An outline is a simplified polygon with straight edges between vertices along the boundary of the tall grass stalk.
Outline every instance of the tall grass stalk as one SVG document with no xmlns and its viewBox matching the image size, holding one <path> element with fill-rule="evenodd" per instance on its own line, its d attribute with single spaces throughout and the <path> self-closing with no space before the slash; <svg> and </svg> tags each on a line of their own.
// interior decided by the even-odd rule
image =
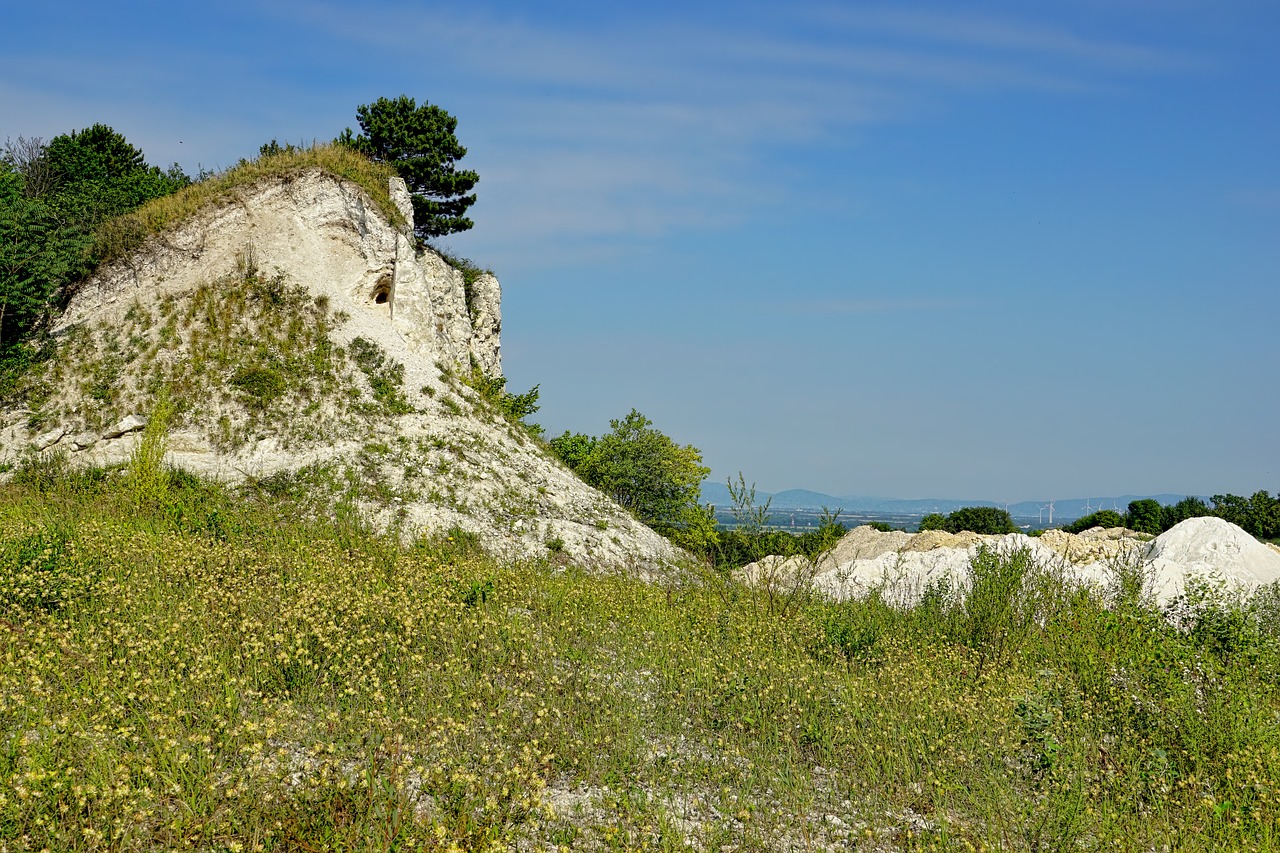
<svg viewBox="0 0 1280 853">
<path fill-rule="evenodd" d="M 131 456 L 126 471 L 127 485 L 137 507 L 144 510 L 154 511 L 164 506 L 168 495 L 169 475 L 164 466 L 164 458 L 167 447 L 167 437 L 173 409 L 167 388 L 162 388 L 157 396 L 139 442 Z"/>
</svg>

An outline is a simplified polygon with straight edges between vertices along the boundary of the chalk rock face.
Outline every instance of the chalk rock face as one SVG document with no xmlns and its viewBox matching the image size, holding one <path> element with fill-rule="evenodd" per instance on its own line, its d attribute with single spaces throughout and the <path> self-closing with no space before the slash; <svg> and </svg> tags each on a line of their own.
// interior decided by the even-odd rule
<svg viewBox="0 0 1280 853">
<path fill-rule="evenodd" d="M 499 339 L 501 328 L 500 284 L 492 274 L 485 273 L 479 276 L 472 285 L 467 309 L 471 319 L 471 356 L 481 369 L 493 376 L 501 375 Z"/>
<path fill-rule="evenodd" d="M 31 380 L 42 392 L 0 410 L 0 479 L 30 456 L 62 455 L 73 467 L 127 464 L 157 412 L 164 414 L 165 462 L 183 470 L 232 483 L 285 483 L 320 499 L 352 501 L 372 524 L 408 537 L 461 530 L 504 558 L 538 557 L 652 573 L 683 556 L 671 544 L 571 472 L 468 382 L 473 364 L 495 378 L 500 376 L 501 287 L 490 273 L 467 278 L 434 251 L 414 248 L 410 199 L 401 180 L 392 181 L 392 197 L 406 222 L 397 228 L 359 187 L 318 168 L 265 180 L 212 203 L 84 283 L 53 330 L 58 352 Z M 160 388 L 170 404 L 160 408 Z"/>
<path fill-rule="evenodd" d="M 411 200 L 402 179 L 392 178 L 392 196 L 408 223 L 397 230 L 358 187 L 314 168 L 286 179 L 264 180 L 225 204 L 213 205 L 124 260 L 107 265 L 83 285 L 54 330 L 60 333 L 85 321 L 125 313 L 137 300 L 146 305 L 188 291 L 240 265 L 251 263 L 266 274 L 281 269 L 315 295 L 325 297 L 344 310 L 383 315 L 410 348 L 432 360 L 469 369 L 472 356 L 493 376 L 500 376 L 500 286 L 493 276 L 482 276 L 481 315 L 472 318 L 462 274 L 429 248 L 419 253 L 414 247 Z"/>
</svg>

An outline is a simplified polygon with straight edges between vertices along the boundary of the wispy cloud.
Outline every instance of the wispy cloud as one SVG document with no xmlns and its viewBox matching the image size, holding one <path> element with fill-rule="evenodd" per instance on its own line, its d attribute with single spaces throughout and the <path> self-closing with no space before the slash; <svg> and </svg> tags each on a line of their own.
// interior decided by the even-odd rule
<svg viewBox="0 0 1280 853">
<path fill-rule="evenodd" d="M 351 123 L 356 100 L 340 114 L 324 98 L 424 93 L 459 116 L 469 166 L 481 172 L 481 214 L 490 240 L 507 252 L 522 251 L 549 239 L 580 243 L 697 228 L 714 230 L 761 214 L 795 188 L 785 167 L 820 147 L 841 150 L 882 125 L 915 120 L 950 101 L 1013 89 L 1037 93 L 1082 92 L 1137 72 L 1176 70 L 1188 58 L 1147 46 L 1093 38 L 1049 23 L 940 11 L 860 10 L 832 7 L 774 10 L 748 9 L 736 16 L 648 15 L 641 9 L 587 19 L 497 7 L 381 2 L 357 15 L 345 4 L 286 1 L 232 7 L 220 25 L 256 34 L 241 43 L 216 41 L 184 58 L 161 44 L 143 61 L 99 54 L 80 61 L 47 57 L 2 89 L 5 112 L 36 111 L 52 133 L 67 130 L 56 118 L 86 112 L 125 115 L 147 135 L 139 140 L 152 160 L 227 165 L 271 137 L 323 136 Z M 157 63 L 180 71 L 157 76 Z"/>
<path fill-rule="evenodd" d="M 394 6 L 395 27 L 385 27 L 385 15 L 353 19 L 346 7 L 308 3 L 288 10 L 334 38 L 377 48 L 388 62 L 404 50 L 415 63 L 428 43 L 433 67 L 445 68 L 456 86 L 484 86 L 485 102 L 467 106 L 465 134 L 483 178 L 485 221 L 502 223 L 502 240 L 595 239 L 612 234 L 655 234 L 694 226 L 713 228 L 757 215 L 789 189 L 784 178 L 763 165 L 785 148 L 802 157 L 807 145 L 842 145 L 857 132 L 918 117 L 925 104 L 1013 89 L 1041 93 L 1098 91 L 1136 72 L 1168 71 L 1186 66 L 1188 57 L 1142 45 L 1087 37 L 1062 26 L 942 12 L 852 12 L 831 8 L 763 21 L 756 14 L 728 20 L 665 20 L 659 27 L 641 14 L 570 26 L 473 9 L 463 11 Z"/>
<path fill-rule="evenodd" d="M 821 8 L 802 13 L 809 18 L 854 34 L 886 35 L 912 41 L 1029 56 L 1037 63 L 1067 60 L 1079 65 L 1136 71 L 1160 72 L 1203 68 L 1207 64 L 1204 57 L 1186 52 L 1111 39 L 1084 36 L 1071 28 L 1014 18 L 1000 18 L 971 11 L 957 12 L 951 9 L 858 9 L 841 6 Z"/>
</svg>

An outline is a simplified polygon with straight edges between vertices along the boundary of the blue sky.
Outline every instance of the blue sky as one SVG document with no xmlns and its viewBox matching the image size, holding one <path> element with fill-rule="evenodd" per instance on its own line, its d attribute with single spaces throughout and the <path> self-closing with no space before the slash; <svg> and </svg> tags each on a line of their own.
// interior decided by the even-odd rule
<svg viewBox="0 0 1280 853">
<path fill-rule="evenodd" d="M 1280 6 L 1268 1 L 1123 0 L 1028 3 L 392 3 L 231 2 L 214 5 L 61 2 L 57 22 L 35 5 L 7 3 L 0 35 L 0 136 L 52 136 L 101 121 L 123 133 L 155 163 L 224 168 L 268 140 L 326 140 L 354 122 L 356 105 L 404 93 L 450 110 L 479 181 L 474 230 L 445 240 L 453 250 L 494 268 L 504 285 L 504 363 L 514 391 L 539 383 L 547 429 L 600 433 L 635 406 L 676 440 L 700 447 L 717 480 L 740 472 L 767 491 L 804 487 L 836 494 L 1024 500 L 1126 493 L 1280 490 L 1280 334 L 1280 52 Z"/>
</svg>

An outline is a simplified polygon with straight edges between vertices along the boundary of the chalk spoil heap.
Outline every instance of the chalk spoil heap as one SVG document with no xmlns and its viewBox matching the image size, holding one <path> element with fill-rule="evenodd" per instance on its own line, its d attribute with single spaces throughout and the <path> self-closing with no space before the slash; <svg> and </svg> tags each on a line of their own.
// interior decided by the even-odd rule
<svg viewBox="0 0 1280 853">
<path fill-rule="evenodd" d="M 834 600 L 856 599 L 876 590 L 891 604 L 908 607 L 918 602 L 932 585 L 964 592 L 971 564 L 981 548 L 1002 555 L 1025 551 L 1034 567 L 1061 572 L 1064 578 L 1103 588 L 1114 581 L 1120 568 L 1142 566 L 1155 601 L 1163 606 L 1181 596 L 1193 579 L 1214 585 L 1232 594 L 1250 595 L 1261 587 L 1280 581 L 1280 552 L 1260 542 L 1240 528 L 1220 518 L 1187 519 L 1154 539 L 1120 528 L 1097 528 L 1077 535 L 1054 529 L 1036 538 L 1020 534 L 997 536 L 929 531 L 913 535 L 898 531 L 881 532 L 864 525 L 852 530 L 815 566 L 802 559 L 771 557 L 744 567 L 736 574 L 747 582 L 790 581 L 808 569 L 815 589 Z"/>
</svg>

